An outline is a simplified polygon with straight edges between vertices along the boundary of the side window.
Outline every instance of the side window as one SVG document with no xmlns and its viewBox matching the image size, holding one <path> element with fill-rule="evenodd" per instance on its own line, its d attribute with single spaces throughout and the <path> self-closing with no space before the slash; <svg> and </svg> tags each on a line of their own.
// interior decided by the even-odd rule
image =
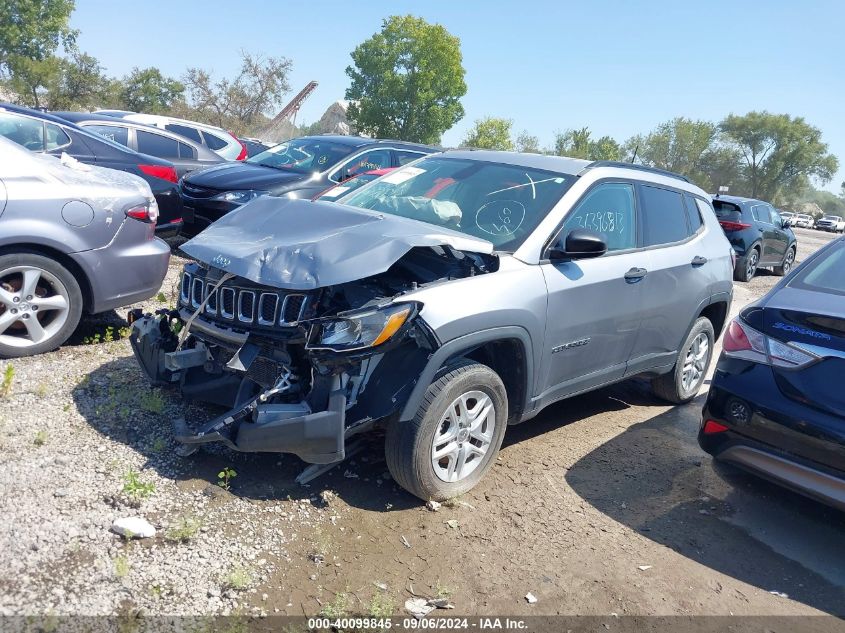
<svg viewBox="0 0 845 633">
<path fill-rule="evenodd" d="M 342 180 L 370 171 L 391 167 L 391 153 L 389 149 L 379 149 L 367 152 L 356 157 L 343 168 L 340 175 Z"/>
<path fill-rule="evenodd" d="M 113 141 L 125 146 L 128 146 L 128 129 L 124 127 L 105 125 L 87 125 L 83 127 L 88 131 L 98 134 L 109 140 Z"/>
<path fill-rule="evenodd" d="M 636 218 L 633 185 L 626 183 L 603 183 L 590 190 L 585 196 L 566 217 L 560 236 L 564 239 L 570 231 L 580 228 L 592 230 L 602 235 L 607 243 L 608 251 L 615 251 L 636 248 Z"/>
<path fill-rule="evenodd" d="M 177 124 L 166 124 L 165 127 L 167 130 L 186 137 L 199 143 L 203 142 L 199 132 L 197 129 L 188 126 Z"/>
<path fill-rule="evenodd" d="M 169 158 L 178 156 L 178 141 L 161 135 L 140 130 L 136 130 L 138 152 L 148 154 L 159 157 L 164 157 Z"/>
<path fill-rule="evenodd" d="M 188 145 L 184 143 L 179 142 L 178 145 L 179 158 L 190 159 L 196 159 L 196 152 L 193 148 Z"/>
<path fill-rule="evenodd" d="M 425 154 L 412 151 L 402 151 L 396 150 L 395 152 L 398 162 L 398 166 L 403 166 L 415 160 L 424 156 Z"/>
<path fill-rule="evenodd" d="M 642 211 L 643 223 L 644 246 L 653 246 L 681 241 L 688 237 L 689 231 L 682 195 L 675 191 L 647 185 L 642 185 L 640 189 L 643 207 Z"/>
<path fill-rule="evenodd" d="M 44 126 L 42 121 L 7 112 L 0 112 L 0 135 L 32 151 L 44 151 Z"/>
<path fill-rule="evenodd" d="M 783 224 L 783 220 L 781 216 L 777 210 L 771 209 L 771 220 L 772 224 L 778 228 L 781 228 Z"/>
<path fill-rule="evenodd" d="M 690 231 L 693 235 L 697 232 L 703 223 L 702 217 L 697 204 L 697 199 L 690 195 L 686 194 L 684 195 L 686 207 Z"/>
<path fill-rule="evenodd" d="M 752 214 L 755 220 L 769 224 L 772 223 L 768 205 L 760 204 L 752 207 Z"/>
<path fill-rule="evenodd" d="M 227 142 L 215 135 L 211 133 L 207 132 L 202 132 L 205 140 L 205 145 L 210 149 L 214 151 L 219 150 L 227 146 Z"/>
<path fill-rule="evenodd" d="M 45 123 L 45 140 L 44 147 L 45 151 L 57 150 L 61 148 L 69 146 L 71 143 L 71 139 L 60 126 L 49 123 Z"/>
</svg>

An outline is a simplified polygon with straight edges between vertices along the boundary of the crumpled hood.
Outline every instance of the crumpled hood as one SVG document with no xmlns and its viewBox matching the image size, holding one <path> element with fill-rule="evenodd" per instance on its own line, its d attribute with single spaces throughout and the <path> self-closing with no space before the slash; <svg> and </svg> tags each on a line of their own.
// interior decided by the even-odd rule
<svg viewBox="0 0 845 633">
<path fill-rule="evenodd" d="M 413 247 L 449 246 L 457 250 L 489 254 L 494 250 L 491 242 L 411 219 L 378 213 L 329 202 L 283 199 L 265 196 L 257 199 L 228 214 L 181 247 L 185 253 L 212 266 L 261 284 L 292 290 L 307 290 L 350 282 L 384 272 Z"/>
</svg>

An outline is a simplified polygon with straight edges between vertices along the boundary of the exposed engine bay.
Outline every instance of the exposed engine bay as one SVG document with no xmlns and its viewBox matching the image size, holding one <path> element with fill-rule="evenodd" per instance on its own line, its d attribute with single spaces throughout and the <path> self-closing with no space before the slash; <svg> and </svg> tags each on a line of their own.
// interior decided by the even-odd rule
<svg viewBox="0 0 845 633">
<path fill-rule="evenodd" d="M 418 314 L 422 306 L 413 301 L 402 301 L 402 296 L 418 288 L 496 271 L 499 263 L 497 255 L 463 251 L 446 244 L 412 247 L 384 271 L 357 280 L 303 291 L 258 283 L 209 264 L 193 262 L 184 266 L 177 309 L 129 315 L 134 327 L 130 337 L 137 359 L 153 384 L 178 386 L 184 398 L 224 406 L 228 411 L 191 431 L 181 419 L 174 423 L 177 438 L 190 450 L 206 442 L 222 442 L 235 450 L 292 453 L 313 464 L 333 463 L 344 458 L 346 438 L 397 416 L 438 341 Z"/>
</svg>

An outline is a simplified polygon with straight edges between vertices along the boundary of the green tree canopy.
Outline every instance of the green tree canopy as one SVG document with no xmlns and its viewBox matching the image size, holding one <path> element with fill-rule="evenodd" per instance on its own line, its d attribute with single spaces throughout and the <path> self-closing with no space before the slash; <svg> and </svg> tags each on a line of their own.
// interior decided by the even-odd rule
<svg viewBox="0 0 845 633">
<path fill-rule="evenodd" d="M 124 77 L 121 83 L 120 100 L 125 108 L 133 111 L 155 114 L 163 113 L 169 110 L 177 99 L 182 97 L 185 87 L 182 83 L 176 80 L 162 75 L 159 69 L 153 67 L 142 69 L 135 67 L 130 74 Z"/>
<path fill-rule="evenodd" d="M 439 143 L 442 135 L 463 117 L 465 111 L 459 100 L 466 92 L 459 39 L 448 32 L 443 26 L 429 23 L 422 19 L 408 15 L 388 17 L 384 22 L 382 30 L 358 46 L 351 54 L 353 65 L 345 69 L 352 82 L 346 93 L 346 98 L 352 101 L 347 113 L 348 120 L 359 132 L 377 137 L 433 144 Z"/>
<path fill-rule="evenodd" d="M 476 120 L 473 127 L 467 134 L 462 142 L 462 146 L 481 149 L 511 151 L 515 148 L 511 136 L 512 121 L 508 119 L 488 117 L 483 119 Z"/>
<path fill-rule="evenodd" d="M 622 160 L 623 149 L 618 142 L 609 136 L 604 136 L 596 140 L 592 138 L 592 133 L 587 126 L 579 129 L 572 129 L 556 133 L 553 153 L 556 155 L 589 160 Z"/>
<path fill-rule="evenodd" d="M 773 201 L 780 201 L 788 198 L 807 186 L 810 179 L 814 178 L 822 184 L 829 182 L 838 168 L 838 159 L 828 152 L 828 145 L 821 140 L 821 130 L 809 124 L 801 117 L 772 114 L 764 111 L 749 113 L 743 116 L 731 115 L 725 118 L 720 127 L 728 144 L 737 150 L 740 156 L 740 169 L 746 195 Z"/>
<path fill-rule="evenodd" d="M 516 151 L 528 153 L 542 153 L 539 138 L 530 134 L 526 131 L 522 131 L 517 137 L 515 143 Z"/>
<path fill-rule="evenodd" d="M 19 57 L 34 61 L 42 61 L 51 56 L 61 43 L 69 46 L 75 41 L 76 32 L 67 25 L 75 4 L 74 0 L 0 0 L 0 69 L 8 64 L 11 58 Z"/>
</svg>

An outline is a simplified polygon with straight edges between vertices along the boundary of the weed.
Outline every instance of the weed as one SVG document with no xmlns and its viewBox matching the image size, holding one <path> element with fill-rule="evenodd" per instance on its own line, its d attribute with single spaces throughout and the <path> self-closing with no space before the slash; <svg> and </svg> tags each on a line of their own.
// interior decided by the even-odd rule
<svg viewBox="0 0 845 633">
<path fill-rule="evenodd" d="M 180 542 L 184 543 L 189 541 L 196 536 L 202 526 L 202 522 L 198 519 L 191 517 L 181 517 L 175 525 L 168 529 L 165 533 L 165 539 L 172 542 Z"/>
<path fill-rule="evenodd" d="M 335 599 L 331 602 L 323 605 L 320 614 L 321 616 L 332 619 L 341 618 L 347 616 L 351 607 L 351 600 L 349 596 L 346 592 L 340 592 L 335 594 Z"/>
<path fill-rule="evenodd" d="M 68 412 L 71 410 L 71 405 L 72 404 L 68 403 L 63 406 L 63 412 L 67 413 Z"/>
<path fill-rule="evenodd" d="M 128 574 L 131 567 L 129 559 L 126 554 L 119 554 L 114 560 L 114 569 L 116 577 L 121 578 L 125 578 Z"/>
<path fill-rule="evenodd" d="M 139 499 L 149 497 L 155 491 L 155 487 L 153 483 L 144 482 L 140 480 L 139 473 L 130 468 L 124 475 L 124 481 L 123 492 L 135 499 Z"/>
<path fill-rule="evenodd" d="M 13 381 L 15 372 L 13 365 L 10 362 L 6 367 L 3 373 L 2 381 L 0 383 L 0 397 L 6 398 L 11 394 Z"/>
<path fill-rule="evenodd" d="M 238 566 L 232 569 L 226 576 L 223 581 L 224 585 L 232 589 L 239 591 L 247 588 L 253 581 L 252 574 L 246 568 Z"/>
<path fill-rule="evenodd" d="M 435 597 L 442 599 L 448 599 L 451 595 L 452 591 L 448 586 L 442 585 L 438 579 L 437 583 L 435 587 Z"/>
<path fill-rule="evenodd" d="M 131 327 L 129 327 L 123 326 L 125 327 L 121 327 L 118 331 L 119 338 L 122 339 L 128 338 L 131 332 Z"/>
<path fill-rule="evenodd" d="M 380 591 L 373 595 L 368 607 L 368 613 L 370 617 L 377 618 L 388 618 L 394 615 L 396 605 L 393 597 L 386 593 Z"/>
<path fill-rule="evenodd" d="M 156 453 L 161 453 L 167 448 L 167 444 L 166 440 L 161 437 L 156 437 L 152 445 L 152 451 Z"/>
<path fill-rule="evenodd" d="M 48 436 L 47 432 L 44 430 L 38 430 L 36 433 L 33 441 L 35 445 L 39 447 L 44 445 L 46 443 Z"/>
<path fill-rule="evenodd" d="M 156 296 L 156 301 L 160 303 L 164 303 L 167 301 L 167 297 L 164 292 L 159 291 L 157 295 Z"/>
<path fill-rule="evenodd" d="M 147 412 L 159 415 L 163 412 L 166 404 L 164 399 L 158 391 L 148 391 L 141 396 L 140 403 L 141 408 Z"/>
<path fill-rule="evenodd" d="M 237 474 L 236 471 L 230 467 L 226 467 L 218 473 L 218 485 L 225 490 L 230 491 L 230 480 L 238 475 Z"/>
<path fill-rule="evenodd" d="M 34 394 L 40 397 L 43 398 L 47 396 L 49 392 L 49 386 L 45 383 L 40 383 L 37 387 Z"/>
<path fill-rule="evenodd" d="M 173 320 L 170 325 L 170 330 L 174 335 L 178 336 L 181 331 L 182 327 L 182 322 L 178 320 Z"/>
</svg>

